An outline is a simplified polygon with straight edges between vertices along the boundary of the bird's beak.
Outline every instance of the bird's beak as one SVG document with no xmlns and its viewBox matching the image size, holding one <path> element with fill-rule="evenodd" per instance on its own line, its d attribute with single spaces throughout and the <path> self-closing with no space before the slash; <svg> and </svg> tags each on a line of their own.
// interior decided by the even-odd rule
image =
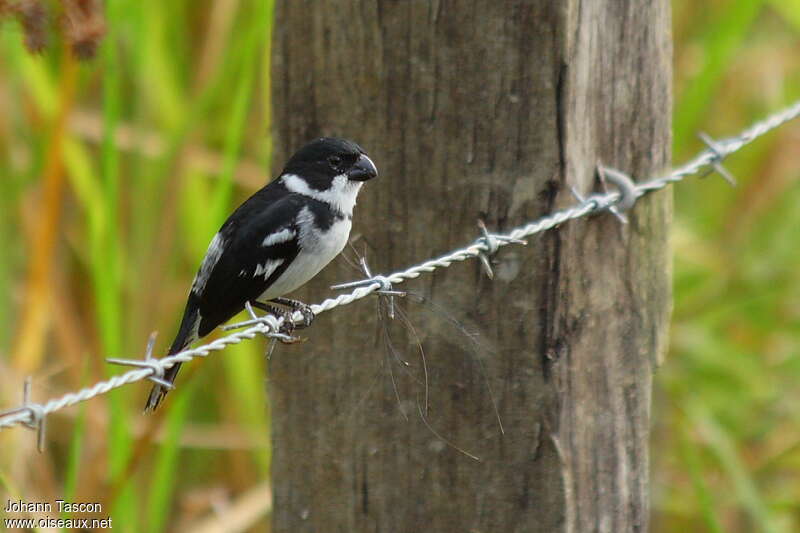
<svg viewBox="0 0 800 533">
<path fill-rule="evenodd" d="M 377 177 L 378 173 L 374 164 L 368 156 L 361 154 L 359 158 L 351 168 L 347 172 L 348 179 L 355 181 L 365 181 Z"/>
</svg>

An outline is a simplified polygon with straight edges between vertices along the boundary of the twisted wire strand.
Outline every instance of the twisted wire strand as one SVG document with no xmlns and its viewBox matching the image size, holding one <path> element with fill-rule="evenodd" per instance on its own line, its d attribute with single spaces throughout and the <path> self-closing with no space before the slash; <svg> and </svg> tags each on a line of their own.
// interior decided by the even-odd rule
<svg viewBox="0 0 800 533">
<path fill-rule="evenodd" d="M 512 244 L 523 244 L 525 238 L 553 228 L 568 221 L 611 209 L 622 199 L 621 192 L 590 195 L 575 205 L 555 212 L 513 229 L 505 234 L 487 234 L 465 247 L 394 273 L 367 278 L 362 285 L 349 292 L 310 306 L 315 315 L 355 302 L 383 289 L 389 284 L 398 284 L 452 264 L 496 252 L 498 248 Z M 0 429 L 20 425 L 41 429 L 45 416 L 51 413 L 106 393 L 113 389 L 152 377 L 177 363 L 183 363 L 258 336 L 279 333 L 283 318 L 268 314 L 256 320 L 247 321 L 240 324 L 250 326 L 245 329 L 219 338 L 207 344 L 169 356 L 152 360 L 148 367 L 131 370 L 73 393 L 69 393 L 42 404 L 28 401 L 19 407 L 0 413 Z M 800 116 L 800 100 L 788 107 L 752 125 L 737 136 L 717 141 L 688 162 L 666 175 L 633 185 L 633 199 L 662 189 L 710 167 L 717 167 L 723 159 L 770 131 Z M 303 320 L 302 314 L 298 312 L 291 317 L 295 320 Z"/>
</svg>

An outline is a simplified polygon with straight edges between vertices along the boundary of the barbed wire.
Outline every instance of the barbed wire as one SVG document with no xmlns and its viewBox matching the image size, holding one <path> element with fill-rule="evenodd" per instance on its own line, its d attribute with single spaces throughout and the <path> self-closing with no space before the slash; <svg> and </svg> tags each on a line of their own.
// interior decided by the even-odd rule
<svg viewBox="0 0 800 533">
<path fill-rule="evenodd" d="M 584 198 L 574 191 L 578 204 L 552 213 L 503 234 L 490 233 L 482 222 L 478 223 L 483 235 L 471 244 L 441 256 L 387 275 L 372 275 L 366 263 L 361 261 L 367 279 L 331 286 L 335 290 L 352 289 L 352 291 L 310 306 L 315 315 L 352 303 L 373 293 L 378 293 L 390 298 L 404 294 L 394 290 L 392 286 L 458 262 L 479 257 L 486 275 L 493 277 L 490 258 L 502 247 L 513 244 L 527 244 L 526 238 L 553 228 L 568 221 L 604 211 L 610 211 L 625 221 L 623 212 L 633 207 L 638 199 L 705 170 L 716 171 L 732 183 L 732 177 L 721 165 L 723 159 L 763 135 L 800 115 L 800 100 L 790 106 L 753 125 L 734 137 L 716 141 L 701 133 L 701 138 L 708 147 L 693 159 L 666 175 L 636 184 L 627 174 L 611 168 L 599 166 L 598 173 L 601 179 L 617 186 L 617 191 L 590 195 Z M 306 318 L 299 311 L 287 317 L 271 315 L 256 316 L 251 307 L 246 305 L 250 320 L 222 327 L 226 330 L 247 328 L 220 338 L 204 345 L 162 358 L 152 358 L 153 337 L 149 340 L 144 360 L 130 360 L 112 359 L 108 362 L 139 367 L 76 392 L 66 394 L 43 404 L 30 401 L 30 383 L 27 379 L 23 391 L 23 405 L 0 413 L 0 429 L 22 425 L 39 430 L 39 448 L 43 446 L 44 422 L 48 414 L 93 398 L 125 385 L 146 379 L 162 384 L 164 371 L 178 363 L 184 363 L 260 335 L 285 340 L 289 339 L 283 326 L 287 320 L 300 322 Z"/>
</svg>

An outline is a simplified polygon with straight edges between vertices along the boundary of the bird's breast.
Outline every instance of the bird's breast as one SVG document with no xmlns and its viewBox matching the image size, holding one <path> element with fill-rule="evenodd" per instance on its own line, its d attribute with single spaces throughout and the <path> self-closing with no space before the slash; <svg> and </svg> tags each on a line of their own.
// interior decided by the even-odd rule
<svg viewBox="0 0 800 533">
<path fill-rule="evenodd" d="M 308 282 L 342 251 L 348 240 L 352 224 L 349 217 L 336 218 L 325 230 L 318 229 L 313 231 L 309 228 L 301 230 L 298 236 L 299 253 L 278 279 L 262 294 L 261 300 L 267 300 L 281 296 L 293 291 Z"/>
</svg>

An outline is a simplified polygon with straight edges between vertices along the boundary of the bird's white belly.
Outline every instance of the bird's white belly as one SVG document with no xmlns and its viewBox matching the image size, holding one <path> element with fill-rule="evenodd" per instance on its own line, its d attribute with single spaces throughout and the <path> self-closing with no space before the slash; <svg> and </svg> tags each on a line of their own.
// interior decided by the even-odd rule
<svg viewBox="0 0 800 533">
<path fill-rule="evenodd" d="M 334 222 L 325 233 L 309 233 L 301 232 L 299 239 L 300 251 L 297 256 L 279 278 L 258 298 L 263 301 L 282 296 L 293 291 L 308 282 L 342 251 L 348 240 L 352 223 L 347 217 Z"/>
</svg>

